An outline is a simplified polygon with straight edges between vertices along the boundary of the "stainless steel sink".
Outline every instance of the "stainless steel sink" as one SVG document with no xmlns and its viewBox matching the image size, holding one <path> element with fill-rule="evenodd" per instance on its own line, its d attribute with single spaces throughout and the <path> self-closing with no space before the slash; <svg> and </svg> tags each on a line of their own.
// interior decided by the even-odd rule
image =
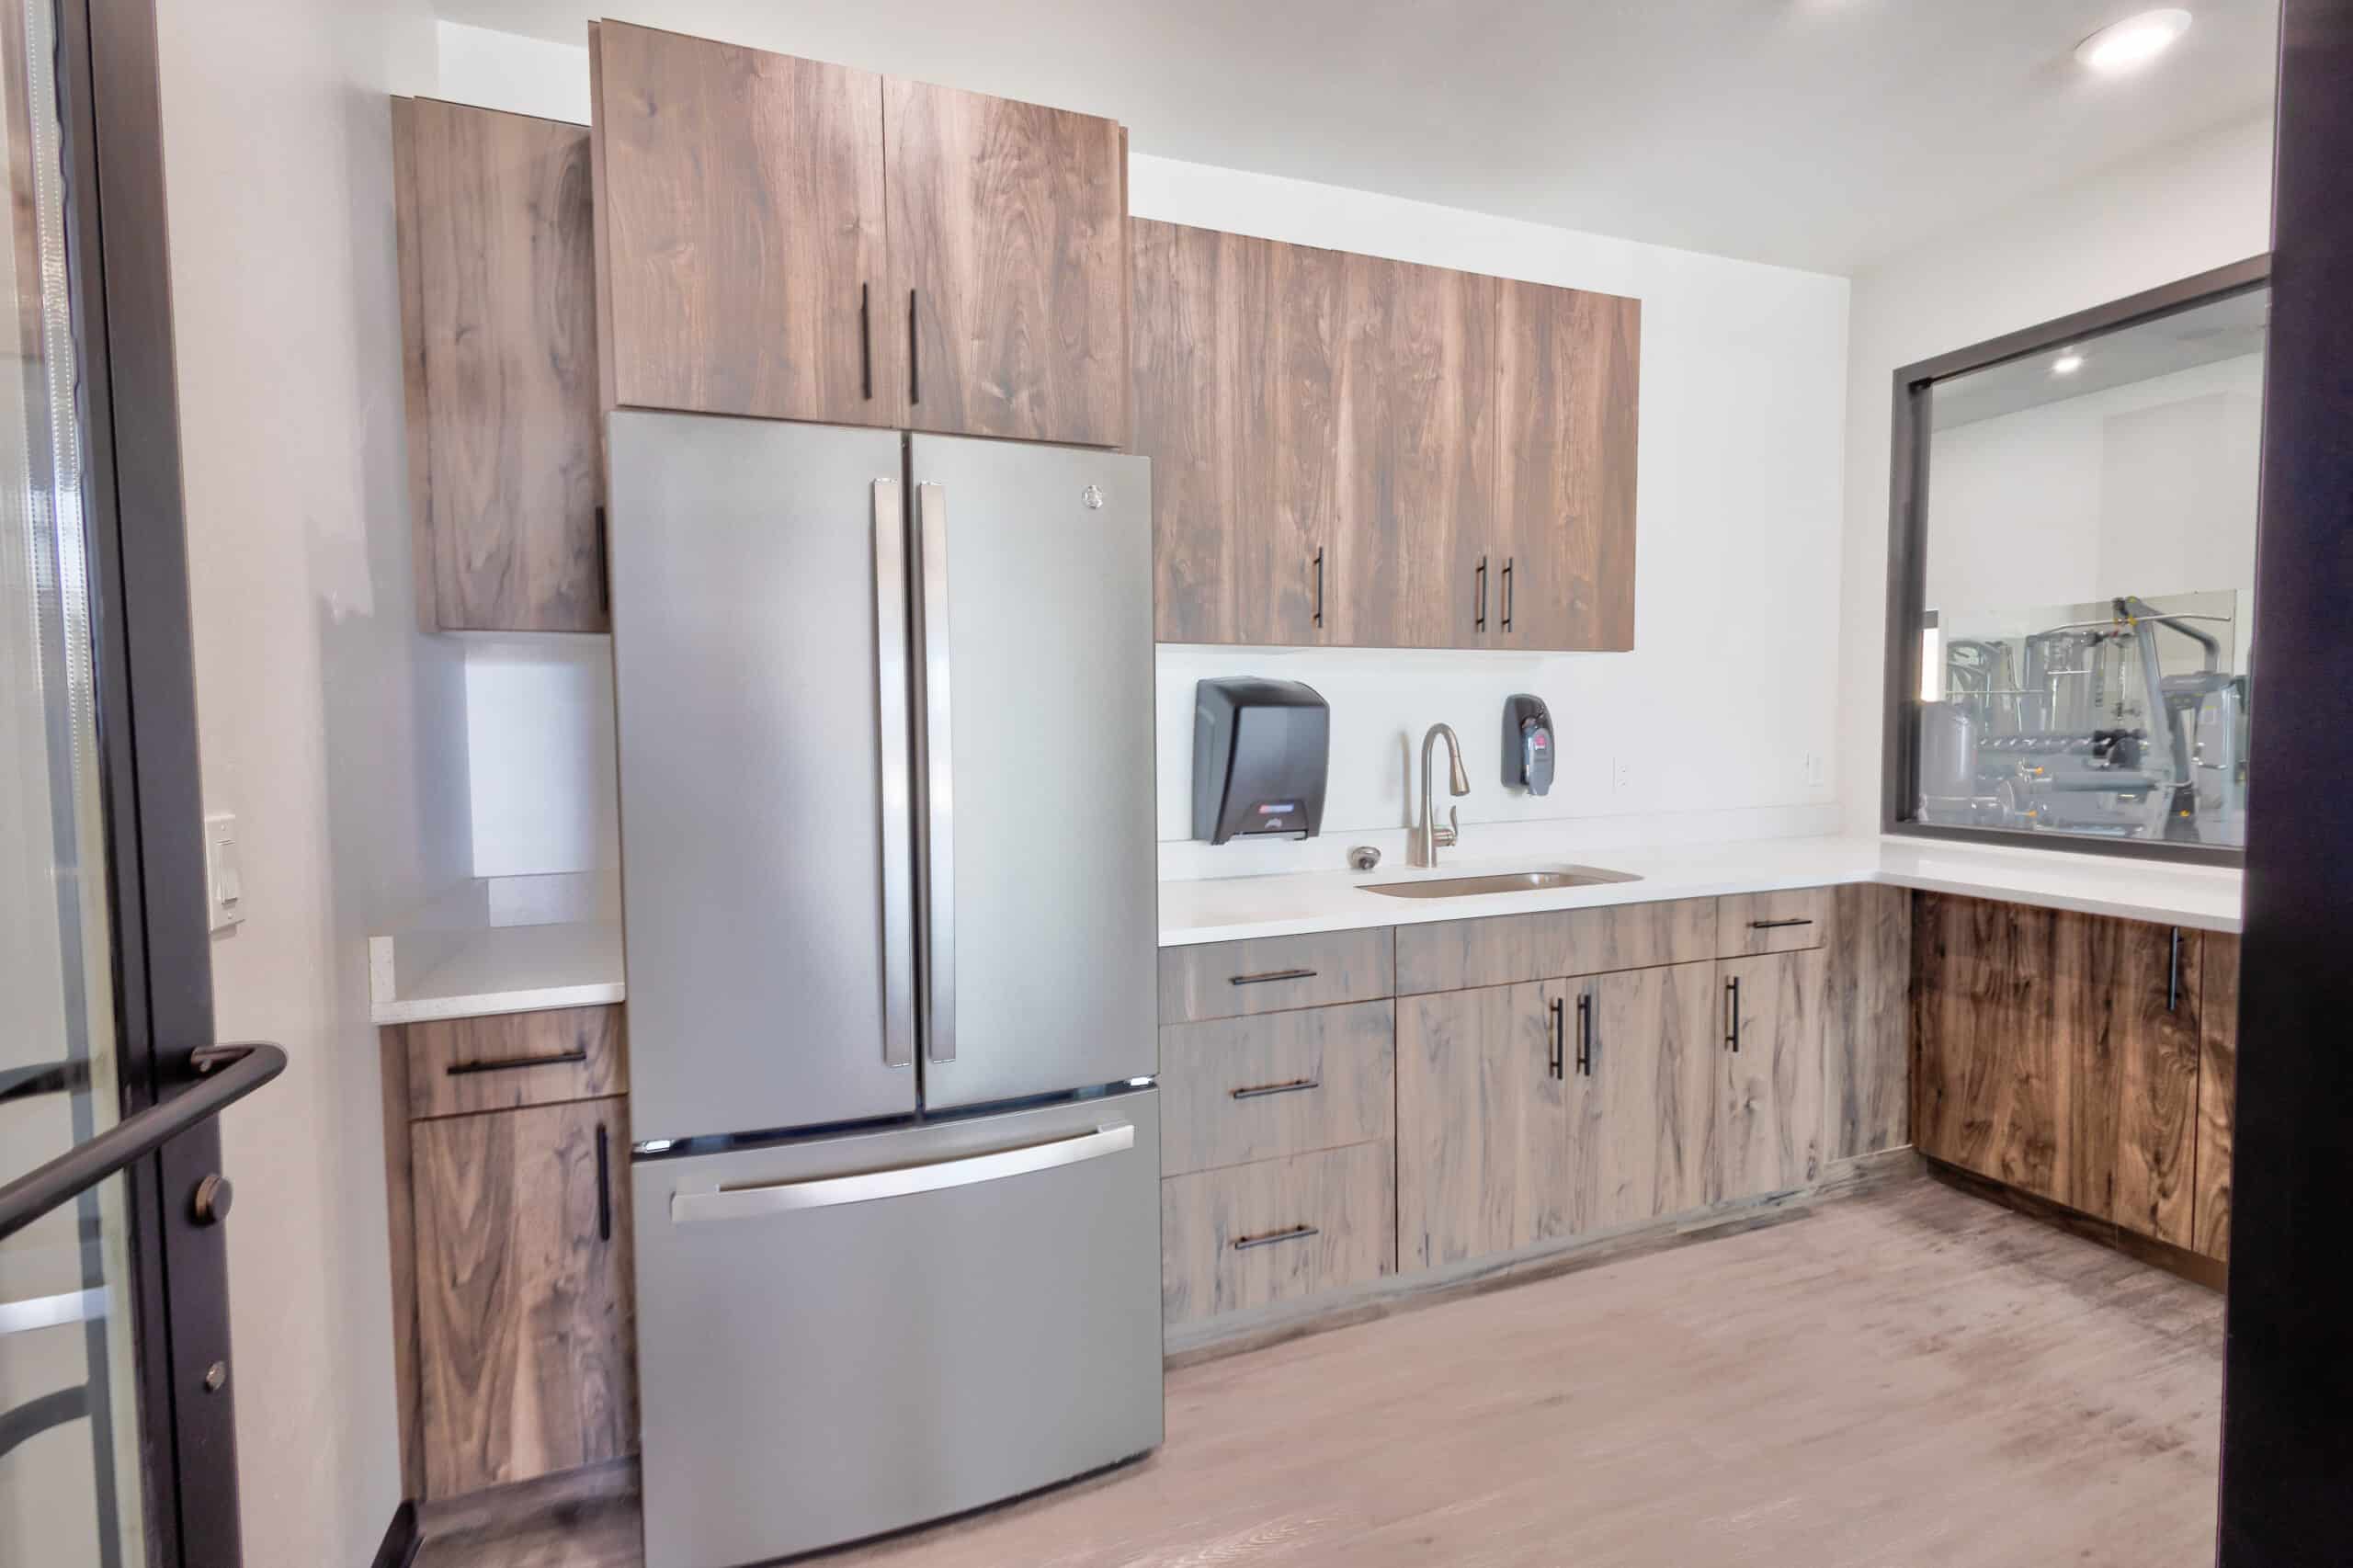
<svg viewBox="0 0 2353 1568">
<path fill-rule="evenodd" d="M 1452 898 L 1500 893 L 1524 892 L 1627 882 L 1642 880 L 1636 875 L 1590 867 L 1574 866 L 1563 868 L 1373 884 L 1369 884 L 1363 891 L 1400 898 Z"/>
</svg>

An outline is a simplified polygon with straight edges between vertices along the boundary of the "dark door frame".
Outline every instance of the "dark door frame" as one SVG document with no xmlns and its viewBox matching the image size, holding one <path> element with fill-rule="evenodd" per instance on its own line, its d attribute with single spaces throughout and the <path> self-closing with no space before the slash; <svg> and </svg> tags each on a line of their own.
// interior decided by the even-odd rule
<svg viewBox="0 0 2353 1568">
<path fill-rule="evenodd" d="M 214 1040 L 171 307 L 153 0 L 55 0 L 57 83 L 65 166 L 67 256 L 79 377 L 77 395 L 109 882 L 118 1041 L 125 1116 L 171 1096 L 196 1079 L 191 1054 Z M 164 1568 L 232 1568 L 241 1560 L 224 1231 L 196 1222 L 189 1200 L 199 1180 L 220 1167 L 218 1119 L 209 1119 L 123 1172 L 130 1221 L 149 1562 Z"/>
<path fill-rule="evenodd" d="M 2274 273 L 2263 463 L 2262 544 L 2257 565 L 2256 700 L 2271 720 L 2256 727 L 2250 774 L 2262 782 L 2247 845 L 2218 1551 L 2222 1568 L 2266 1568 L 2342 1561 L 2353 1533 L 2353 1270 L 2346 1243 L 2345 1190 L 2353 1148 L 2353 1051 L 2348 1051 L 2343 970 L 2353 943 L 2353 822 L 2344 793 L 2353 769 L 2353 0 L 2284 0 L 2276 160 Z"/>
</svg>

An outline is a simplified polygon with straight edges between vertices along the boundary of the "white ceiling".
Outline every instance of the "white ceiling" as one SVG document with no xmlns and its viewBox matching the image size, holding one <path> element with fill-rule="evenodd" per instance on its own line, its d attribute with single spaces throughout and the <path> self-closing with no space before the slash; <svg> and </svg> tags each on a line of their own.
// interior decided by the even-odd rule
<svg viewBox="0 0 2353 1568">
<path fill-rule="evenodd" d="M 2190 0 L 2197 20 L 2183 40 L 2148 70 L 2122 79 L 2094 78 L 2072 58 L 2080 38 L 2147 3 L 2143 0 L 434 0 L 450 20 L 579 44 L 588 17 L 603 15 L 1120 118 L 1137 152 L 1365 188 L 1552 224 L 1826 271 L 1848 272 L 2028 194 L 2269 109 L 2274 78 L 2278 0 Z"/>
</svg>

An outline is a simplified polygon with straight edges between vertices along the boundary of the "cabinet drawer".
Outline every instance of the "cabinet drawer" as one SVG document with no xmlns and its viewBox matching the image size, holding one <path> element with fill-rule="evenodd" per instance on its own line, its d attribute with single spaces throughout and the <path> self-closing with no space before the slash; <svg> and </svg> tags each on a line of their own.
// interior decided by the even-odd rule
<svg viewBox="0 0 2353 1568">
<path fill-rule="evenodd" d="M 1394 1272 L 1394 1168 L 1392 1144 L 1385 1142 L 1166 1178 L 1162 1184 L 1164 1320 L 1176 1324 L 1306 1297 Z"/>
<path fill-rule="evenodd" d="M 1824 943 L 1831 906 L 1830 889 L 1819 888 L 1722 896 L 1717 902 L 1718 958 L 1758 956 L 1818 948 Z"/>
<path fill-rule="evenodd" d="M 1161 1037 L 1164 1173 L 1172 1176 L 1386 1139 L 1392 1132 L 1392 1003 L 1383 1001 L 1164 1027 Z"/>
<path fill-rule="evenodd" d="M 1484 987 L 1710 960 L 1717 956 L 1717 900 L 1697 899 L 1632 903 L 1404 926 L 1397 929 L 1395 962 L 1399 995 Z"/>
<path fill-rule="evenodd" d="M 1394 993 L 1392 931 L 1385 927 L 1162 949 L 1160 955 L 1159 985 L 1162 1023 L 1174 1024 L 1389 997 Z"/>
<path fill-rule="evenodd" d="M 412 1120 L 621 1095 L 627 1090 L 623 1012 L 620 1006 L 596 1006 L 408 1024 L 404 1030 L 408 1059 L 408 1115 Z"/>
</svg>

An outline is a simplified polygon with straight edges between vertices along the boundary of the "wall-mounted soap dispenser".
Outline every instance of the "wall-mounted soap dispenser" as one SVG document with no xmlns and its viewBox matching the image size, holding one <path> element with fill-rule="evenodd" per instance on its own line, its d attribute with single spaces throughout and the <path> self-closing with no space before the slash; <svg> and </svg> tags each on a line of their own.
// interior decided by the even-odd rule
<svg viewBox="0 0 2353 1568">
<path fill-rule="evenodd" d="M 1507 788 L 1524 789 L 1540 797 L 1549 793 L 1554 772 L 1555 736 L 1549 710 L 1543 700 L 1531 695 L 1517 694 L 1506 699 L 1503 714 L 1503 781 Z"/>
</svg>

